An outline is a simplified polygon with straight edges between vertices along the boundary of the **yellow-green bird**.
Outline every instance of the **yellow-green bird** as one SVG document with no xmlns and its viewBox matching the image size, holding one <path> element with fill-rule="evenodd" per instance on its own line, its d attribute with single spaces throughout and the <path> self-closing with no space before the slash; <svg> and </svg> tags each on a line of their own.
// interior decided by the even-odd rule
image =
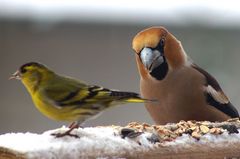
<svg viewBox="0 0 240 159">
<path fill-rule="evenodd" d="M 114 90 L 107 89 L 99 86 L 93 85 L 89 85 L 84 82 L 68 77 L 57 74 L 48 68 L 44 65 L 36 62 L 30 62 L 23 65 L 14 73 L 10 79 L 17 79 L 21 80 L 24 85 L 27 89 L 30 94 L 35 105 L 41 113 L 48 117 L 48 118 L 60 121 L 77 121 L 76 123 L 71 125 L 69 131 L 63 134 L 57 134 L 57 136 L 71 135 L 70 133 L 73 129 L 77 127 L 84 121 L 94 116 L 107 108 L 111 107 L 118 104 L 131 103 L 139 103 L 148 101 L 152 101 L 150 100 L 142 99 L 137 93 L 129 92 L 125 92 Z"/>
</svg>

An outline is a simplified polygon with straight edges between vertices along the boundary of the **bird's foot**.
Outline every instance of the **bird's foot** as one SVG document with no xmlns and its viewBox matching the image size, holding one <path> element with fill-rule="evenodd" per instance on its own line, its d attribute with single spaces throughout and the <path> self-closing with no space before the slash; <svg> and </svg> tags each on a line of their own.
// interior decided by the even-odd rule
<svg viewBox="0 0 240 159">
<path fill-rule="evenodd" d="M 68 126 L 69 128 L 70 129 L 63 133 L 56 133 L 50 134 L 56 137 L 56 138 L 65 137 L 63 136 L 68 136 L 72 137 L 79 138 L 79 136 L 74 134 L 71 134 L 72 130 L 79 128 L 79 127 L 78 123 L 72 122 L 74 123 L 72 123 Z"/>
<path fill-rule="evenodd" d="M 65 136 L 76 137 L 74 138 L 79 138 L 79 136 L 74 134 L 69 133 L 73 130 L 71 129 L 63 133 L 54 133 L 50 135 L 57 137 L 55 138 L 60 138 Z"/>
</svg>

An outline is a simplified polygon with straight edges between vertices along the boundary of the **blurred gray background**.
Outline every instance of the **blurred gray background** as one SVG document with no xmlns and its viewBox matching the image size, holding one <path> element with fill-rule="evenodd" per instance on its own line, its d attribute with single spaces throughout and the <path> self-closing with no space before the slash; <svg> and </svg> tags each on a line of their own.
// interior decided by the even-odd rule
<svg viewBox="0 0 240 159">
<path fill-rule="evenodd" d="M 187 54 L 199 65 L 217 78 L 223 89 L 229 97 L 234 105 L 240 110 L 240 73 L 239 69 L 240 32 L 239 17 L 233 5 L 226 10 L 223 17 L 221 6 L 212 9 L 212 3 L 207 4 L 197 3 L 190 4 L 186 3 L 176 4 L 169 0 L 169 4 L 158 1 L 163 9 L 159 10 L 158 5 L 148 6 L 150 4 L 144 4 L 137 6 L 131 3 L 127 5 L 109 1 L 100 4 L 98 1 L 89 1 L 94 3 L 85 3 L 69 1 L 58 3 L 52 1 L 48 4 L 46 1 L 37 3 L 33 1 L 20 1 L 17 3 L 13 0 L 9 2 L 2 0 L 0 4 L 0 96 L 0 134 L 10 132 L 42 132 L 49 129 L 53 129 L 67 123 L 53 121 L 40 114 L 33 104 L 29 95 L 20 81 L 8 80 L 9 76 L 18 69 L 19 66 L 27 62 L 36 61 L 45 64 L 57 72 L 83 80 L 89 83 L 126 91 L 132 91 L 139 92 L 139 77 L 136 66 L 134 53 L 131 47 L 131 43 L 133 36 L 144 28 L 156 25 L 163 25 L 181 41 Z M 108 125 L 124 125 L 132 121 L 153 123 L 147 112 L 142 104 L 128 104 L 109 109 L 96 119 L 86 122 L 85 126 Z"/>
</svg>

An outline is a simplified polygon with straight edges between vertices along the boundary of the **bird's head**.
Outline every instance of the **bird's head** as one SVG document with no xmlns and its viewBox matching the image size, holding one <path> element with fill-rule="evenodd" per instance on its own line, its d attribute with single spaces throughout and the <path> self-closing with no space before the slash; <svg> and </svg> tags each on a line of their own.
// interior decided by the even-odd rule
<svg viewBox="0 0 240 159">
<path fill-rule="evenodd" d="M 163 27 L 152 27 L 144 30 L 138 33 L 134 38 L 132 44 L 132 46 L 136 54 L 136 57 L 139 70 L 140 73 L 143 78 L 149 76 L 149 75 L 154 78 L 158 80 L 163 80 L 166 76 L 169 71 L 169 70 L 178 68 L 185 64 L 187 59 L 184 51 L 182 47 L 180 42 L 170 33 Z"/>
<path fill-rule="evenodd" d="M 47 67 L 42 64 L 35 62 L 30 62 L 21 66 L 9 79 L 16 79 L 21 80 L 26 87 L 31 89 L 36 88 L 36 86 L 40 84 L 40 82 L 44 80 L 49 77 L 52 73 Z"/>
</svg>

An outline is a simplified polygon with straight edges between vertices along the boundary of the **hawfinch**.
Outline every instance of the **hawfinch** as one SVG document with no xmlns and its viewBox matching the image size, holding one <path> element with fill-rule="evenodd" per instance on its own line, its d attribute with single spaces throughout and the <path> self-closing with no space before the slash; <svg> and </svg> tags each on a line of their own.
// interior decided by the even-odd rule
<svg viewBox="0 0 240 159">
<path fill-rule="evenodd" d="M 239 117 L 238 111 L 230 102 L 228 98 L 224 93 L 215 78 L 213 77 L 207 72 L 198 66 L 188 57 L 183 48 L 180 41 L 179 41 L 167 30 L 163 27 L 151 27 L 140 32 L 133 38 L 132 46 L 136 54 L 136 59 L 137 65 L 141 79 L 140 82 L 140 89 L 143 97 L 149 99 L 157 99 L 159 102 L 149 102 L 145 103 L 146 108 L 149 112 L 156 124 L 165 124 L 171 122 L 177 122 L 181 120 L 214 121 L 223 121 L 232 118 Z"/>
</svg>

